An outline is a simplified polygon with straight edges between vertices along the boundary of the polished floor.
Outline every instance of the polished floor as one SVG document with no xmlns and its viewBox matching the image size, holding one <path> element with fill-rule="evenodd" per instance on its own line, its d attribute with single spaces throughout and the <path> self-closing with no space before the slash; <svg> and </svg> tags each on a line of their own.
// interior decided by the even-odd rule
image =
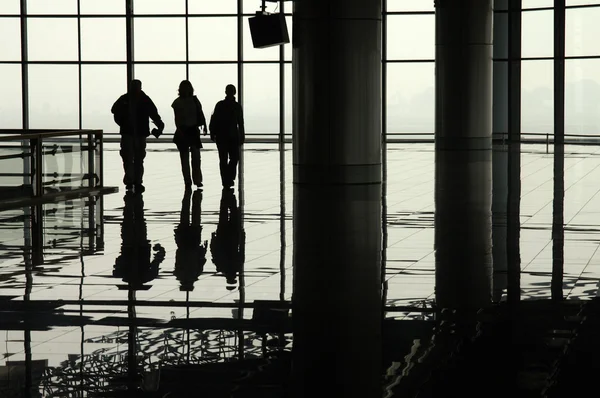
<svg viewBox="0 0 600 398">
<path fill-rule="evenodd" d="M 127 197 L 121 184 L 122 170 L 117 145 L 107 144 L 104 155 L 105 185 L 119 185 L 122 192 L 103 197 L 103 245 L 81 233 L 89 226 L 88 210 L 83 200 L 44 206 L 43 261 L 33 266 L 23 248 L 32 233 L 22 210 L 0 213 L 0 295 L 7 301 L 36 300 L 64 300 L 62 319 L 47 320 L 52 327 L 34 327 L 27 333 L 16 319 L 0 321 L 0 365 L 20 364 L 27 359 L 41 362 L 55 371 L 45 370 L 41 396 L 61 396 L 69 373 L 80 370 L 83 362 L 101 373 L 118 374 L 117 363 L 127 355 L 127 320 L 132 311 L 125 302 L 133 297 L 148 304 L 135 307 L 135 317 L 148 320 L 148 328 L 140 328 L 137 338 L 142 361 L 149 370 L 165 357 L 176 361 L 209 355 L 215 358 L 234 357 L 242 348 L 249 355 L 261 352 L 261 337 L 246 331 L 243 339 L 235 331 L 159 329 L 154 323 L 182 318 L 250 319 L 254 312 L 243 304 L 261 300 L 291 300 L 292 288 L 292 206 L 291 149 L 287 147 L 284 158 L 284 182 L 280 185 L 281 159 L 276 145 L 247 144 L 245 149 L 243 186 L 237 186 L 232 193 L 223 194 L 220 184 L 216 151 L 210 145 L 202 153 L 204 190 L 185 194 L 176 153 L 170 145 L 150 144 L 146 162 L 145 193 Z M 391 144 L 388 148 L 387 194 L 386 199 L 385 297 L 387 306 L 429 308 L 434 297 L 433 213 L 434 209 L 434 152 L 431 144 Z M 565 172 L 565 257 L 563 293 L 567 299 L 585 299 L 598 295 L 600 283 L 600 149 L 583 146 L 566 147 Z M 550 298 L 552 272 L 552 157 L 542 145 L 523 146 L 521 217 L 521 297 L 525 299 Z M 386 313 L 390 319 L 427 319 L 429 313 L 402 309 Z M 147 268 L 133 275 L 121 266 L 133 257 L 147 262 Z M 202 244 L 189 254 L 181 242 L 182 230 Z M 186 254 L 200 259 L 196 267 L 183 271 L 178 264 Z M 100 382 L 89 379 L 87 387 Z M 79 317 L 76 324 L 69 317 Z"/>
</svg>

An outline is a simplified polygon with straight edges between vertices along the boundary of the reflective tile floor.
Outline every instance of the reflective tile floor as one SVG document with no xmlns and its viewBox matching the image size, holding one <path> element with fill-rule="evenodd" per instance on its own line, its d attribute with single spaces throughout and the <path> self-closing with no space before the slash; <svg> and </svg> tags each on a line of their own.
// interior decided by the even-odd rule
<svg viewBox="0 0 600 398">
<path fill-rule="evenodd" d="M 251 332 L 226 331 L 222 328 L 195 330 L 157 327 L 157 323 L 188 318 L 251 319 L 254 311 L 244 304 L 260 300 L 290 300 L 292 291 L 292 180 L 291 149 L 287 147 L 283 160 L 284 184 L 280 186 L 281 160 L 276 144 L 247 144 L 245 149 L 243 186 L 224 196 L 220 185 L 217 153 L 211 145 L 202 152 L 204 190 L 185 194 L 176 153 L 170 145 L 150 144 L 146 162 L 145 193 L 133 196 L 124 195 L 121 164 L 116 144 L 106 144 L 104 156 L 105 185 L 120 186 L 121 193 L 105 196 L 94 211 L 103 210 L 101 241 L 82 233 L 90 224 L 89 209 L 82 200 L 44 206 L 42 253 L 23 253 L 25 242 L 35 242 L 36 234 L 23 210 L 0 213 L 0 296 L 13 302 L 28 300 L 64 300 L 60 314 L 25 332 L 18 314 L 12 323 L 6 320 L 0 325 L 1 380 L 7 379 L 6 365 L 16 366 L 26 360 L 41 364 L 38 376 L 43 378 L 39 396 L 68 396 L 70 389 L 103 391 L 101 378 L 78 379 L 79 387 L 69 386 L 74 374 L 85 368 L 92 374 L 117 374 L 128 350 L 128 316 L 147 320 L 147 327 L 140 327 L 135 336 L 143 368 L 152 369 L 158 360 L 182 361 L 200 357 L 227 358 L 244 351 L 250 356 L 264 349 L 259 336 Z M 433 214 L 434 206 L 434 159 L 433 144 L 390 144 L 388 148 L 386 281 L 384 289 L 388 306 L 430 307 L 434 294 Z M 565 262 L 563 291 L 566 298 L 588 298 L 598 295 L 600 272 L 600 196 L 600 151 L 592 147 L 566 147 L 565 172 Z M 540 146 L 523 146 L 521 218 L 521 294 L 523 299 L 549 298 L 552 263 L 552 155 Z M 428 312 L 394 311 L 385 316 L 397 319 L 428 319 Z M 134 272 L 123 266 L 133 259 L 148 266 Z M 126 301 L 131 298 L 157 304 L 129 308 Z M 200 259 L 194 267 L 180 267 L 189 256 Z M 187 238 L 203 244 L 185 243 Z"/>
</svg>

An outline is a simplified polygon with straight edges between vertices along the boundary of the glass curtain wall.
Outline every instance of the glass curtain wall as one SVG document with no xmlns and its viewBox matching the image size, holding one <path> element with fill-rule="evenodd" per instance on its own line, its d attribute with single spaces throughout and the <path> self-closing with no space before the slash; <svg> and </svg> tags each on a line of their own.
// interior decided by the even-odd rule
<svg viewBox="0 0 600 398">
<path fill-rule="evenodd" d="M 118 132 L 109 110 L 114 101 L 126 91 L 128 65 L 132 65 L 133 76 L 143 81 L 143 88 L 156 104 L 166 124 L 165 133 L 173 133 L 174 127 L 171 104 L 176 97 L 179 82 L 184 79 L 191 80 L 208 117 L 219 99 L 223 99 L 225 86 L 230 83 L 238 86 L 238 98 L 244 104 L 248 134 L 257 136 L 291 134 L 291 44 L 281 48 L 253 49 L 248 20 L 260 8 L 261 0 L 175 0 L 171 1 L 151 0 L 3 0 L 0 4 L 0 34 L 5 39 L 0 42 L 0 82 L 4 93 L 0 100 L 0 118 L 3 128 L 57 128 L 61 129 L 102 128 L 107 136 Z M 291 2 L 268 3 L 267 12 L 286 11 L 288 28 L 291 35 Z M 126 8 L 129 3 L 133 6 L 132 52 L 128 56 Z"/>
<path fill-rule="evenodd" d="M 128 61 L 133 64 L 133 75 L 143 81 L 145 91 L 153 98 L 166 122 L 166 132 L 171 134 L 174 129 L 170 104 L 176 96 L 178 83 L 186 78 L 191 80 L 204 107 L 209 115 L 217 101 L 223 97 L 226 83 L 236 84 L 245 109 L 248 133 L 265 138 L 291 134 L 291 44 L 265 49 L 253 49 L 247 20 L 260 8 L 261 0 L 175 0 L 167 2 L 158 0 L 54 0 L 3 0 L 0 4 L 0 36 L 11 39 L 0 41 L 0 83 L 4 89 L 0 104 L 1 128 L 101 128 L 109 135 L 117 132 L 109 109 L 115 99 L 126 90 Z M 386 131 L 388 138 L 433 138 L 434 120 L 435 9 L 433 0 L 387 0 L 384 13 L 386 33 L 384 62 L 386 66 L 385 83 Z M 600 16 L 600 1 L 567 0 L 566 25 L 565 134 L 596 135 L 600 130 L 599 112 L 600 96 L 600 47 L 596 22 Z M 523 0 L 522 73 L 522 133 L 553 134 L 553 0 Z M 286 12 L 289 34 L 293 32 L 290 1 L 267 4 L 269 12 Z M 126 5 L 130 2 L 133 6 L 132 55 L 127 56 Z"/>
</svg>

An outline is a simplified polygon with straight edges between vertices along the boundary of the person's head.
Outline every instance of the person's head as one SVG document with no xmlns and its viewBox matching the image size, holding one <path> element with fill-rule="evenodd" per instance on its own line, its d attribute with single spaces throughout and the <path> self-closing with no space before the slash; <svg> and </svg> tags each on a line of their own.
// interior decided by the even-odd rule
<svg viewBox="0 0 600 398">
<path fill-rule="evenodd" d="M 138 94 L 142 92 L 142 83 L 140 80 L 136 79 L 135 79 L 131 81 L 129 87 L 129 92 L 133 93 L 134 94 Z"/>
<path fill-rule="evenodd" d="M 193 96 L 194 92 L 194 88 L 189 80 L 182 80 L 179 86 L 178 92 L 179 96 L 184 97 L 188 97 Z"/>
<path fill-rule="evenodd" d="M 236 94 L 236 89 L 234 85 L 230 84 L 229 83 L 226 87 L 225 92 L 227 96 L 235 96 Z"/>
</svg>

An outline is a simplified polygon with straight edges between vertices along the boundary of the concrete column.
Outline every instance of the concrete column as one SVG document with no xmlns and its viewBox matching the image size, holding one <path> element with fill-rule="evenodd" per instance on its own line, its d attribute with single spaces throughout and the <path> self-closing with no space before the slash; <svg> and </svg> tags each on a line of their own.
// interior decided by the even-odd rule
<svg viewBox="0 0 600 398">
<path fill-rule="evenodd" d="M 437 0 L 436 5 L 436 56 L 435 207 L 436 293 L 437 304 L 442 307 L 462 309 L 478 308 L 491 303 L 492 267 L 492 74 L 492 0 Z"/>
<path fill-rule="evenodd" d="M 293 266 L 294 270 L 293 311 L 294 341 L 292 371 L 294 397 L 356 396 L 361 397 L 381 396 L 381 326 L 382 322 L 381 271 L 382 230 L 381 193 L 381 2 L 376 0 L 303 0 L 294 3 L 293 66 L 293 119 L 294 227 Z"/>
<path fill-rule="evenodd" d="M 494 60 L 493 67 L 493 152 L 492 156 L 493 162 L 492 216 L 493 258 L 493 301 L 499 301 L 507 287 L 507 220 L 508 198 L 508 123 L 509 119 L 508 102 L 508 90 L 509 86 L 508 71 L 508 35 L 509 31 L 508 16 L 508 0 L 494 0 L 493 49 Z"/>
<path fill-rule="evenodd" d="M 298 184 L 335 183 L 350 184 L 381 183 L 381 0 L 303 0 L 294 3 L 293 66 L 293 164 L 294 182 Z"/>
</svg>

